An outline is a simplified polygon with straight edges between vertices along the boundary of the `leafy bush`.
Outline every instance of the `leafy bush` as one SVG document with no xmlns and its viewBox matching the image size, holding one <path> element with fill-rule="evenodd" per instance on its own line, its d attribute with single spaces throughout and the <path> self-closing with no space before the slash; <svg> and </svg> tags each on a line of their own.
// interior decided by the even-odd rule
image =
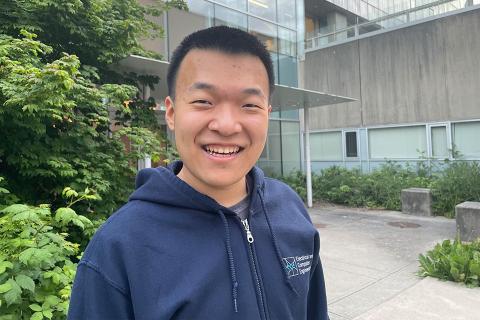
<svg viewBox="0 0 480 320">
<path fill-rule="evenodd" d="M 62 194 L 70 201 L 66 207 L 61 207 L 52 212 L 49 205 L 29 206 L 22 204 L 16 204 L 8 206 L 1 211 L 0 226 L 0 319 L 30 319 L 34 320 L 49 319 L 64 319 L 67 313 L 72 284 L 75 274 L 76 264 L 71 261 L 79 254 L 79 244 L 73 243 L 67 240 L 68 235 L 66 231 L 74 226 L 89 234 L 94 232 L 92 222 L 87 218 L 76 213 L 71 207 L 74 203 L 84 200 L 91 200 L 97 198 L 88 189 L 79 194 L 68 187 Z"/>
<path fill-rule="evenodd" d="M 380 208 L 395 210 L 401 210 L 401 190 L 409 187 L 431 188 L 433 196 L 433 209 L 435 214 L 450 217 L 455 217 L 454 207 L 458 204 L 465 201 L 480 201 L 480 166 L 478 162 L 455 161 L 442 164 L 427 164 L 423 162 L 416 168 L 388 162 L 370 173 L 363 173 L 357 169 L 350 170 L 336 166 L 329 167 L 312 176 L 313 199 L 317 201 L 324 201 L 353 206 Z M 279 178 L 291 186 L 305 201 L 306 198 L 305 175 L 299 171 Z"/>
<path fill-rule="evenodd" d="M 474 287 L 480 286 L 480 239 L 471 243 L 463 243 L 457 239 L 453 243 L 449 240 L 445 240 L 442 244 L 437 244 L 433 250 L 429 251 L 424 255 L 419 255 L 420 267 L 419 275 L 435 277 L 444 280 L 448 280 L 458 282 L 462 282 L 469 286 Z"/>
<path fill-rule="evenodd" d="M 9 189 L 25 203 L 35 204 L 50 203 L 55 207 L 62 203 L 60 195 L 64 186 L 70 186 L 81 191 L 87 187 L 93 188 L 103 199 L 94 204 L 94 211 L 105 216 L 114 211 L 127 197 L 133 188 L 135 169 L 131 164 L 131 157 L 140 157 L 146 154 L 155 154 L 158 150 L 158 139 L 149 129 L 131 126 L 118 134 L 110 135 L 109 109 L 128 108 L 122 104 L 136 94 L 137 90 L 134 86 L 113 84 L 98 86 L 82 75 L 78 58 L 72 55 L 64 55 L 59 59 L 47 64 L 41 59 L 51 52 L 52 48 L 35 40 L 35 35 L 24 31 L 24 39 L 17 39 L 0 34 L 0 137 L 0 174 L 9 180 Z M 133 148 L 134 153 L 126 154 L 121 134 L 128 136 L 138 148 Z M 89 208 L 76 206 L 76 208 L 86 212 Z"/>
<path fill-rule="evenodd" d="M 465 162 L 452 162 L 442 171 L 437 174 L 435 179 L 432 184 L 433 208 L 435 213 L 439 215 L 444 215 L 448 217 L 455 217 L 455 206 L 460 203 L 466 201 L 480 201 L 480 164 L 477 162 Z"/>
</svg>

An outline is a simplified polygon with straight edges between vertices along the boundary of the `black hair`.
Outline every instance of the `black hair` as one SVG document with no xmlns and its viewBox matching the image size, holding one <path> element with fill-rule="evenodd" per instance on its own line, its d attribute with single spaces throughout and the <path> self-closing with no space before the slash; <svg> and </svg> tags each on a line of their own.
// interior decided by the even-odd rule
<svg viewBox="0 0 480 320">
<path fill-rule="evenodd" d="M 194 49 L 209 49 L 232 54 L 248 54 L 259 58 L 265 67 L 269 81 L 269 97 L 273 93 L 275 81 L 271 57 L 264 44 L 253 35 L 239 29 L 225 26 L 217 26 L 197 31 L 187 36 L 183 40 L 173 53 L 170 62 L 167 75 L 168 95 L 174 99 L 175 97 L 175 87 L 177 74 L 181 63 L 188 52 Z"/>
</svg>

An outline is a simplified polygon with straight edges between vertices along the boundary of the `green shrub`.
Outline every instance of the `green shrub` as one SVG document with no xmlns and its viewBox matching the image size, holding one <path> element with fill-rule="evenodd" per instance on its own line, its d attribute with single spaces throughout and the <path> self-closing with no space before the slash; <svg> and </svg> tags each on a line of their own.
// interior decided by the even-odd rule
<svg viewBox="0 0 480 320">
<path fill-rule="evenodd" d="M 443 280 L 447 280 L 464 283 L 469 286 L 474 287 L 480 286 L 480 239 L 471 243 L 462 243 L 457 238 L 453 243 L 449 240 L 445 240 L 442 244 L 437 244 L 433 250 L 429 251 L 424 255 L 419 255 L 420 268 L 419 275 L 435 277 Z"/>
<path fill-rule="evenodd" d="M 30 319 L 34 320 L 49 319 L 65 319 L 67 313 L 72 284 L 75 275 L 76 265 L 72 261 L 79 253 L 79 244 L 73 243 L 67 240 L 68 235 L 67 230 L 73 226 L 90 234 L 94 233 L 92 222 L 87 218 L 76 213 L 71 207 L 75 202 L 96 198 L 89 190 L 79 194 L 68 188 L 63 191 L 63 196 L 70 200 L 68 206 L 59 208 L 52 212 L 49 205 L 29 206 L 22 204 L 14 204 L 3 209 L 0 214 L 0 319 Z"/>
<path fill-rule="evenodd" d="M 466 201 L 480 201 L 480 166 L 478 162 L 463 162 L 452 162 L 447 165 L 445 169 L 436 174 L 436 178 L 432 184 L 433 208 L 436 215 L 444 215 L 448 217 L 455 217 L 455 206 L 460 203 Z"/>
<path fill-rule="evenodd" d="M 306 176 L 300 171 L 296 171 L 284 176 L 278 176 L 277 178 L 289 185 L 305 202 L 307 197 L 306 192 Z"/>
</svg>

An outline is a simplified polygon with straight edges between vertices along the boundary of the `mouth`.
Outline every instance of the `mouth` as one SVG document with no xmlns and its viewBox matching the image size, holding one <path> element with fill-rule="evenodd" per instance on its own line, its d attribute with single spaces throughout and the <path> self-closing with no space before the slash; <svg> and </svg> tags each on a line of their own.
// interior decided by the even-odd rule
<svg viewBox="0 0 480 320">
<path fill-rule="evenodd" d="M 201 147 L 209 154 L 209 155 L 217 157 L 229 157 L 234 156 L 241 152 L 244 148 L 241 147 L 236 145 L 225 146 L 215 145 L 205 145 Z"/>
</svg>

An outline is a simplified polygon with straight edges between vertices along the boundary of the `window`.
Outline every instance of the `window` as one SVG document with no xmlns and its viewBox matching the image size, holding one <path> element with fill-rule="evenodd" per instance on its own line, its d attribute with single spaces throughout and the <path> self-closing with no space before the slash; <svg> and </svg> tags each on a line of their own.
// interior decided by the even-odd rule
<svg viewBox="0 0 480 320">
<path fill-rule="evenodd" d="M 480 145 L 479 141 L 480 133 L 480 122 L 465 122 L 463 123 L 457 123 L 453 124 L 453 140 L 455 149 L 459 154 L 460 157 L 471 158 L 480 158 Z"/>
<path fill-rule="evenodd" d="M 241 13 L 225 8 L 221 6 L 215 5 L 215 24 L 216 26 L 220 25 L 224 25 L 241 29 L 245 31 L 247 30 L 247 18 L 246 14 Z"/>
<path fill-rule="evenodd" d="M 248 17 L 249 27 L 249 32 L 258 37 L 265 45 L 269 51 L 273 52 L 277 52 L 277 29 L 276 25 L 264 21 L 253 17 Z"/>
<path fill-rule="evenodd" d="M 296 28 L 296 16 L 295 18 L 296 10 L 296 2 L 293 0 L 277 0 L 278 23 L 285 26 L 292 28 Z"/>
<path fill-rule="evenodd" d="M 357 135 L 357 131 L 348 131 L 350 132 L 345 132 L 345 153 L 346 157 L 350 158 L 354 158 L 358 157 Z"/>
<path fill-rule="evenodd" d="M 333 132 L 310 133 L 311 157 L 313 161 L 339 161 L 343 160 L 342 147 L 342 131 L 337 131 Z"/>
<path fill-rule="evenodd" d="M 285 174 L 290 172 L 294 170 L 300 170 L 300 128 L 299 122 L 282 121 L 281 124 L 282 151 L 282 157 L 283 173 Z"/>
<path fill-rule="evenodd" d="M 446 126 L 431 126 L 431 141 L 432 157 L 437 158 L 448 158 L 449 154 L 447 138 L 447 130 Z"/>
<path fill-rule="evenodd" d="M 387 158 L 398 159 L 416 159 L 421 158 L 422 154 L 426 154 L 426 131 L 425 126 L 412 126 L 408 127 L 382 128 L 368 130 L 369 154 L 371 159 L 383 159 Z"/>
<path fill-rule="evenodd" d="M 276 0 L 248 0 L 248 11 L 252 14 L 268 20 L 275 21 L 276 21 Z"/>
</svg>

